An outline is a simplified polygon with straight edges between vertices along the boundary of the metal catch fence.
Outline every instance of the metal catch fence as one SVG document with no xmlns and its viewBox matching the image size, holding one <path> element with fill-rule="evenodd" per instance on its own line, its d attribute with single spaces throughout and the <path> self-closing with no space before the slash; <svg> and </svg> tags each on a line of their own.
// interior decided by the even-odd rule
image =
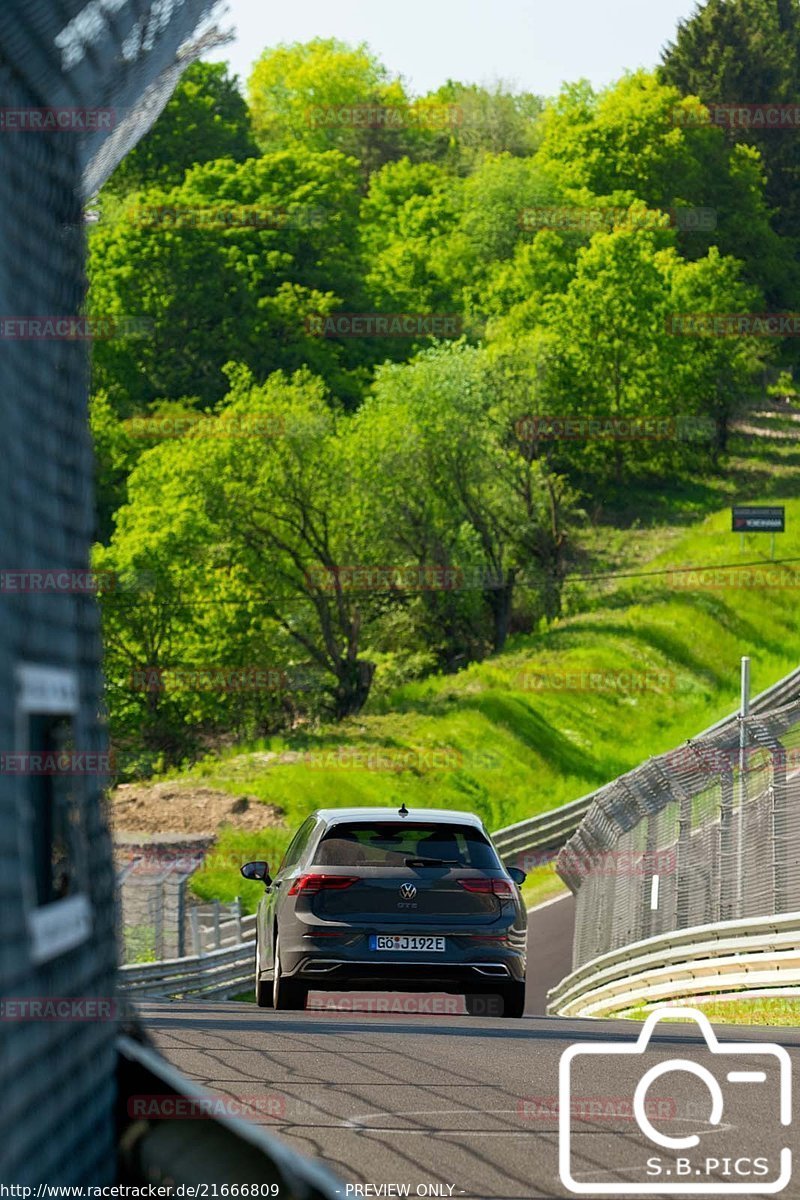
<svg viewBox="0 0 800 1200">
<path fill-rule="evenodd" d="M 189 893 L 188 884 L 192 873 L 169 868 L 160 871 L 136 870 L 139 864 L 134 860 L 117 873 L 118 944 L 121 964 L 139 964 L 184 957 L 188 955 L 201 956 L 217 950 L 241 945 L 248 938 L 240 898 L 228 903 L 216 900 L 206 903 L 197 902 Z"/>
<path fill-rule="evenodd" d="M 644 764 L 598 791 L 579 828 L 557 857 L 558 871 L 577 896 L 574 968 L 603 954 L 643 939 L 694 926 L 800 911 L 800 701 L 734 720 Z"/>
</svg>

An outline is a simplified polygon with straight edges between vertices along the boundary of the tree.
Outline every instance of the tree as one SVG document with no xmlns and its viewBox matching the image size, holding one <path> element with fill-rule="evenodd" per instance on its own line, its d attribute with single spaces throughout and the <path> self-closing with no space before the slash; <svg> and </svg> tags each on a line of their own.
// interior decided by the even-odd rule
<svg viewBox="0 0 800 1200">
<path fill-rule="evenodd" d="M 506 398 L 494 385 L 496 381 L 482 352 L 462 344 L 424 350 L 409 364 L 385 365 L 377 374 L 374 391 L 354 420 L 363 444 L 360 461 L 371 464 L 367 489 L 373 524 L 381 541 L 416 564 L 430 563 L 456 572 L 454 578 L 479 591 L 490 619 L 488 645 L 500 651 L 508 635 L 517 582 L 523 576 L 540 573 L 536 581 L 546 615 L 554 616 L 553 561 L 563 554 L 573 513 L 573 494 L 541 464 L 533 464 L 514 442 Z M 458 621 L 452 601 L 448 606 L 451 627 L 456 634 L 464 630 L 464 613 Z M 432 592 L 426 601 L 430 609 L 445 607 L 445 600 Z M 458 646 L 446 648 L 451 658 Z"/>
<path fill-rule="evenodd" d="M 709 105 L 796 105 L 800 87 L 800 14 L 795 0 L 709 0 L 679 24 L 675 39 L 665 49 L 659 75 L 665 82 Z M 776 129 L 740 126 L 726 129 L 728 143 L 744 143 L 757 148 L 766 168 L 768 204 L 776 210 L 775 229 L 784 236 L 800 237 L 800 202 L 797 185 L 800 174 L 800 133 L 796 126 Z"/>
<path fill-rule="evenodd" d="M 369 360 L 369 350 L 355 340 L 341 344 L 315 333 L 314 316 L 341 308 L 359 308 L 359 265 L 353 254 L 358 205 L 357 163 L 334 151 L 316 155 L 302 146 L 237 163 L 227 159 L 201 165 L 188 173 L 180 188 L 131 194 L 90 236 L 90 312 L 114 318 L 135 315 L 151 324 L 144 336 L 126 335 L 95 341 L 93 359 L 95 386 L 106 390 L 115 412 L 126 417 L 159 400 L 190 400 L 200 408 L 217 405 L 226 392 L 223 364 L 232 359 L 249 364 L 261 379 L 279 367 L 293 372 L 304 365 L 324 376 L 344 399 L 354 400 L 359 393 L 358 366 Z"/>
<path fill-rule="evenodd" d="M 517 380 L 518 420 L 530 417 L 527 437 L 533 455 L 572 477 L 620 483 L 629 478 L 677 468 L 696 458 L 702 438 L 687 436 L 693 418 L 705 419 L 718 429 L 717 446 L 724 447 L 724 413 L 747 386 L 754 361 L 753 343 L 739 337 L 711 337 L 699 340 L 687 331 L 686 317 L 702 321 L 710 315 L 757 311 L 759 293 L 742 281 L 742 264 L 712 249 L 706 258 L 689 264 L 674 250 L 674 234 L 668 228 L 642 229 L 634 219 L 619 229 L 594 235 L 588 245 L 578 250 L 576 272 L 562 293 L 555 293 L 535 307 L 524 301 L 492 324 L 490 348 Z"/>
<path fill-rule="evenodd" d="M 407 570 L 411 585 L 391 598 L 393 611 L 405 613 L 410 628 L 403 641 L 408 649 L 424 648 L 433 653 L 436 665 L 450 672 L 470 660 L 483 657 L 489 645 L 482 595 L 484 580 L 480 553 L 460 508 L 453 507 L 448 471 L 441 457 L 450 438 L 458 435 L 456 427 L 451 427 L 460 385 L 471 371 L 467 359 L 443 346 L 418 356 L 410 364 L 386 365 L 379 369 L 373 389 L 354 418 L 348 437 L 350 459 L 362 490 L 365 528 L 370 529 L 374 555 L 392 567 Z M 456 415 L 459 428 L 467 411 Z"/>
<path fill-rule="evenodd" d="M 266 50 L 255 65 L 247 86 L 256 137 L 264 150 L 274 150 L 298 142 L 317 152 L 335 149 L 360 161 L 367 175 L 389 161 L 422 154 L 431 141 L 431 132 L 448 114 L 417 110 L 400 79 L 393 79 L 365 44 L 353 47 L 333 38 L 318 38 L 306 43 L 283 44 Z"/>
<path fill-rule="evenodd" d="M 276 372 L 260 387 L 246 367 L 228 367 L 231 389 L 221 409 L 178 439 L 163 442 L 141 456 L 129 479 L 128 503 L 120 510 L 110 548 L 97 559 L 126 569 L 152 560 L 168 565 L 162 591 L 172 602 L 173 622 L 170 651 L 195 664 L 198 654 L 235 665 L 247 654 L 251 665 L 263 664 L 265 648 L 274 667 L 309 666 L 329 698 L 329 709 L 338 719 L 359 710 L 368 696 L 375 664 L 359 656 L 372 598 L 351 589 L 341 569 L 363 562 L 363 549 L 355 540 L 359 494 L 349 479 L 336 424 L 322 381 L 303 370 L 291 378 Z M 147 622 L 160 619 L 160 610 L 135 605 L 112 610 L 124 629 L 115 636 L 120 647 L 126 638 L 129 659 L 147 651 L 153 658 L 165 638 Z"/>
<path fill-rule="evenodd" d="M 90 399 L 89 417 L 97 465 L 95 484 L 96 539 L 104 543 L 108 541 L 113 529 L 113 515 L 125 500 L 127 479 L 137 458 L 146 445 L 132 436 L 115 412 L 105 391 L 100 389 Z"/>
<path fill-rule="evenodd" d="M 678 237 L 678 248 L 686 258 L 703 258 L 712 244 L 744 261 L 745 275 L 774 301 L 794 294 L 794 270 L 781 240 L 770 226 L 770 214 L 764 195 L 763 165 L 751 146 L 729 144 L 721 128 L 697 121 L 698 99 L 683 96 L 676 87 L 662 84 L 654 74 L 638 71 L 596 94 L 587 83 L 568 87 L 547 109 L 542 120 L 542 142 L 536 161 L 559 169 L 564 187 L 585 189 L 589 195 L 626 208 L 637 199 L 650 209 L 667 212 Z M 698 208 L 712 219 L 694 228 L 681 225 Z"/>
<path fill-rule="evenodd" d="M 355 537 L 359 496 L 350 479 L 348 467 L 322 382 L 301 371 L 290 382 L 284 375 L 274 375 L 259 389 L 247 371 L 236 372 L 224 418 L 233 422 L 263 412 L 283 421 L 285 433 L 266 444 L 256 439 L 242 439 L 223 448 L 224 465 L 208 483 L 208 510 L 214 523 L 231 546 L 233 557 L 249 576 L 252 587 L 275 597 L 264 601 L 265 612 L 318 670 L 334 678 L 330 693 L 334 715 L 339 719 L 360 710 L 369 694 L 375 664 L 360 657 L 365 619 L 371 600 L 349 590 L 340 570 L 361 562 L 364 554 Z"/>
<path fill-rule="evenodd" d="M 731 331 L 720 337 L 710 326 L 707 331 L 685 337 L 683 352 L 676 356 L 674 383 L 677 392 L 694 406 L 689 415 L 699 416 L 709 422 L 713 431 L 712 456 L 715 464 L 727 450 L 731 422 L 747 401 L 756 395 L 756 382 L 763 373 L 763 365 L 773 351 L 768 339 L 749 337 Z M 713 247 L 705 259 L 683 265 L 672 274 L 670 308 L 675 314 L 708 313 L 729 314 L 759 313 L 762 299 L 756 290 L 742 282 L 740 263 L 729 257 L 724 259 Z"/>
<path fill-rule="evenodd" d="M 466 175 L 477 168 L 485 155 L 507 153 L 519 157 L 527 157 L 535 153 L 539 138 L 539 117 L 545 105 L 542 98 L 531 93 L 516 93 L 500 82 L 490 88 L 448 80 L 446 84 L 427 95 L 426 100 L 453 110 L 451 129 L 440 134 L 431 155 L 459 175 Z"/>
<path fill-rule="evenodd" d="M 186 172 L 199 164 L 225 158 L 240 162 L 259 153 L 252 134 L 249 113 L 235 78 L 229 77 L 227 65 L 222 63 L 194 62 L 186 69 L 164 110 L 144 137 L 123 159 L 106 184 L 105 191 L 118 195 L 153 187 L 167 189 L 180 185 Z"/>
<path fill-rule="evenodd" d="M 229 650 L 230 640 L 203 643 L 197 635 L 208 609 L 200 602 L 207 576 L 208 527 L 197 504 L 181 503 L 181 480 L 176 469 L 180 452 L 187 462 L 186 448 L 166 444 L 142 455 L 128 480 L 128 502 L 119 509 L 109 546 L 94 546 L 93 566 L 103 584 L 100 595 L 104 648 L 104 667 L 113 747 L 134 759 L 156 756 L 160 761 L 178 761 L 186 754 L 196 753 L 200 741 L 180 698 L 161 685 L 164 672 L 210 665 L 221 649 Z M 192 656 L 191 646 L 203 646 L 198 655 Z"/>
<path fill-rule="evenodd" d="M 373 175 L 361 207 L 362 253 L 366 267 L 365 286 L 377 310 L 424 313 L 460 311 L 460 297 L 453 283 L 448 263 L 442 252 L 442 246 L 457 227 L 460 214 L 462 186 L 437 165 L 430 163 L 415 164 L 405 160 L 387 165 Z"/>
<path fill-rule="evenodd" d="M 547 336 L 537 329 L 533 338 L 516 343 L 513 352 L 484 353 L 494 402 L 490 411 L 494 444 L 493 465 L 496 471 L 498 512 L 515 546 L 521 574 L 528 577 L 529 588 L 536 598 L 542 615 L 550 621 L 562 612 L 562 591 L 575 529 L 586 517 L 579 505 L 580 494 L 565 475 L 554 471 L 544 455 L 540 457 L 519 418 L 544 374 L 540 369 L 547 361 Z M 506 610 L 500 609 L 500 618 L 507 626 L 510 615 L 511 596 L 506 596 Z"/>
<path fill-rule="evenodd" d="M 581 235 L 560 233 L 550 229 L 543 229 L 534 234 L 531 241 L 517 243 L 512 257 L 493 264 L 493 270 L 480 289 L 475 289 L 472 304 L 474 312 L 487 319 L 486 330 L 487 341 L 493 342 L 500 338 L 507 341 L 524 340 L 527 333 L 536 325 L 549 298 L 564 291 L 575 274 L 578 251 L 587 239 Z"/>
<path fill-rule="evenodd" d="M 558 170 L 538 158 L 517 158 L 506 153 L 485 156 L 473 173 L 463 181 L 458 225 L 437 251 L 440 272 L 456 293 L 461 295 L 466 313 L 475 319 L 470 331 L 477 336 L 487 313 L 486 301 L 493 277 L 505 267 L 531 238 L 525 227 L 527 213 L 558 204 L 564 198 Z"/>
<path fill-rule="evenodd" d="M 556 393 L 570 400 L 564 418 L 572 414 L 612 422 L 615 429 L 621 422 L 672 417 L 670 392 L 666 389 L 666 366 L 671 348 L 665 326 L 667 288 L 663 258 L 669 235 L 622 228 L 609 234 L 595 234 L 589 246 L 579 251 L 577 273 L 564 293 L 553 297 L 546 311 L 546 324 L 555 335 L 556 353 L 553 374 Z M 650 447 L 624 441 L 612 433 L 608 441 L 585 440 L 581 457 L 590 470 L 602 476 L 605 465 L 612 466 L 615 482 L 621 483 L 626 464 L 652 456 Z"/>
</svg>

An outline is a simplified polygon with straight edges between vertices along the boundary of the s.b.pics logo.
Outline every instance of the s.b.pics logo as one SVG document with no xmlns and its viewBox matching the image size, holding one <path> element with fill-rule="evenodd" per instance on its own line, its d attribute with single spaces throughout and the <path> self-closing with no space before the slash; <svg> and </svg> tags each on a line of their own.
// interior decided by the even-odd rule
<svg viewBox="0 0 800 1200">
<path fill-rule="evenodd" d="M 706 1016 L 693 1008 L 663 1007 L 650 1013 L 636 1041 L 591 1042 L 570 1046 L 561 1057 L 559 1069 L 559 1166 L 561 1181 L 572 1193 L 594 1197 L 668 1195 L 678 1196 L 775 1195 L 785 1191 L 792 1178 L 792 1150 L 784 1144 L 791 1119 L 791 1062 L 786 1048 L 770 1042 L 719 1042 Z M 628 1125 L 624 1132 L 592 1122 L 591 1108 L 572 1103 L 588 1080 L 595 1088 L 600 1080 L 615 1097 L 630 1094 L 630 1107 L 638 1133 Z M 678 1033 L 669 1025 L 662 1026 L 661 1036 L 653 1037 L 656 1024 L 664 1018 L 695 1024 L 702 1039 Z M 650 1101 L 653 1094 L 670 1095 L 670 1106 L 653 1106 Z M 673 1055 L 676 1043 L 682 1049 L 680 1058 Z"/>
</svg>

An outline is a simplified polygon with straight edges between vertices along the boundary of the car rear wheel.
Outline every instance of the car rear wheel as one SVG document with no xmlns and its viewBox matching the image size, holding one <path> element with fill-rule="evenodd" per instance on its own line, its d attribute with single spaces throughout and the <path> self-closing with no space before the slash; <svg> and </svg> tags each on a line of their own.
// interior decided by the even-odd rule
<svg viewBox="0 0 800 1200">
<path fill-rule="evenodd" d="M 257 1006 L 261 1008 L 268 1008 L 273 1006 L 272 981 L 264 981 L 261 977 L 261 964 L 260 941 L 257 934 L 256 941 L 255 988 L 255 995 Z"/>
<path fill-rule="evenodd" d="M 515 982 L 505 985 L 501 993 L 504 1005 L 503 1014 L 504 1018 L 520 1018 L 524 1015 L 525 1005 L 525 982 Z"/>
<path fill-rule="evenodd" d="M 279 937 L 276 935 L 275 944 L 273 990 L 273 1005 L 276 1010 L 301 1010 L 305 1008 L 309 988 L 283 975 L 281 967 Z"/>
<path fill-rule="evenodd" d="M 464 993 L 465 1008 L 468 1015 L 480 1017 L 497 1017 L 503 1014 L 503 1001 L 498 994 Z"/>
</svg>

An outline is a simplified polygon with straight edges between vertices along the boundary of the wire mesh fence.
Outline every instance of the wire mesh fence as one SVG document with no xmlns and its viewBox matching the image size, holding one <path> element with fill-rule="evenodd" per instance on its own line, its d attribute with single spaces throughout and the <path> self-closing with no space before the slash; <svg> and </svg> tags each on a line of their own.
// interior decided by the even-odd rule
<svg viewBox="0 0 800 1200">
<path fill-rule="evenodd" d="M 0 478 L 0 537 L 6 569 L 39 579 L 3 593 L 0 614 L 0 743 L 4 753 L 41 749 L 53 707 L 18 702 L 15 683 L 22 667 L 75 683 L 76 706 L 65 723 L 78 756 L 105 753 L 98 613 L 94 597 L 83 590 L 51 591 L 40 582 L 51 573 L 86 574 L 95 527 L 92 448 L 87 417 L 89 374 L 88 340 L 81 333 L 86 291 L 86 236 L 82 200 L 96 189 L 166 101 L 180 69 L 199 49 L 191 40 L 212 6 L 209 0 L 5 0 L 0 5 L 0 195 L 3 229 L 0 245 L 0 425 L 4 460 Z M 101 775 L 97 771 L 69 776 L 0 775 L 0 991 L 5 1001 L 23 998 L 112 1004 L 115 990 L 114 885 L 110 839 L 101 804 Z M 0 1089 L 5 1107 L 0 1147 L 0 1183 L 24 1189 L 50 1181 L 62 1186 L 107 1185 L 116 1179 L 115 1117 L 116 1061 L 114 1018 L 5 1020 L 0 1041 Z M 52 897 L 45 880 L 56 845 L 50 815 L 66 792 L 71 797 L 68 845 L 71 897 Z M 76 921 L 75 898 L 88 920 Z M 121 134 L 109 140 L 109 121 Z"/>
<path fill-rule="evenodd" d="M 239 945 L 253 935 L 243 927 L 243 912 L 240 898 L 228 903 L 219 901 L 199 902 L 189 891 L 190 873 L 168 868 L 160 871 L 140 870 L 140 862 L 133 860 L 117 873 L 118 944 L 121 964 L 142 964 L 193 955 L 203 955 L 212 951 Z"/>
<path fill-rule="evenodd" d="M 800 910 L 800 701 L 772 711 L 740 718 L 673 751 L 653 758 L 599 791 L 579 828 L 558 856 L 558 871 L 576 894 L 575 968 L 606 952 L 649 937 L 697 925 Z"/>
<path fill-rule="evenodd" d="M 167 871 L 155 876 L 150 873 L 143 877 L 137 875 L 133 869 L 119 884 L 119 941 L 121 962 L 146 962 L 182 956 L 186 952 L 184 933 L 187 875 Z"/>
</svg>

